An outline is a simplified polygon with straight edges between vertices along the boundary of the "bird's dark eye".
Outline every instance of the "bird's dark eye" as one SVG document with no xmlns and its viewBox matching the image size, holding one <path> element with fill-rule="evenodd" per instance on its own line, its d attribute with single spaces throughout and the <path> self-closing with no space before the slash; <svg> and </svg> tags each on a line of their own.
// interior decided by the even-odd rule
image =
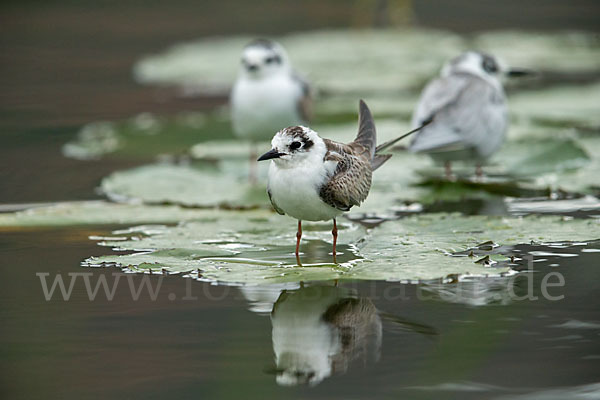
<svg viewBox="0 0 600 400">
<path fill-rule="evenodd" d="M 488 73 L 495 73 L 498 71 L 498 67 L 495 61 L 492 57 L 486 56 L 484 56 L 483 59 L 482 64 L 482 68 Z"/>
<path fill-rule="evenodd" d="M 296 150 L 300 148 L 301 146 L 301 142 L 299 142 L 295 141 L 290 144 L 290 149 L 292 150 Z"/>
<path fill-rule="evenodd" d="M 270 64 L 279 63 L 280 62 L 280 58 L 277 56 L 271 56 L 267 58 L 266 58 L 265 62 L 266 64 Z"/>
</svg>

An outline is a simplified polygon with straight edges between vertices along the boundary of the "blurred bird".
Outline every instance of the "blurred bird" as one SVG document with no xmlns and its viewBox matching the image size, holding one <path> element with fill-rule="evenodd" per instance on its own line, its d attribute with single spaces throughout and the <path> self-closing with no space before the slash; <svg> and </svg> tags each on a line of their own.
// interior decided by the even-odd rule
<svg viewBox="0 0 600 400">
<path fill-rule="evenodd" d="M 500 79 L 502 75 L 519 76 L 531 73 L 523 69 L 510 69 L 504 66 L 493 57 L 484 53 L 469 51 L 453 59 L 444 66 L 439 77 L 428 84 L 423 91 L 412 118 L 412 127 L 421 126 L 424 121 L 434 120 L 414 137 L 410 145 L 410 151 L 428 153 L 435 161 L 444 163 L 447 178 L 452 177 L 451 162 L 457 160 L 475 161 L 477 177 L 482 175 L 481 164 L 502 146 L 508 125 L 507 107 L 504 90 Z"/>
<path fill-rule="evenodd" d="M 361 100 L 359 104 L 359 130 L 356 139 L 347 145 L 323 138 L 309 128 L 302 126 L 289 127 L 277 132 L 272 141 L 272 149 L 260 157 L 257 161 L 272 160 L 269 170 L 267 192 L 274 209 L 280 214 L 286 214 L 298 220 L 297 240 L 295 253 L 299 263 L 299 246 L 302 234 L 302 220 L 316 221 L 333 219 L 333 255 L 335 263 L 337 235 L 336 217 L 355 206 L 360 205 L 367 197 L 371 184 L 372 173 L 392 156 L 379 153 L 403 138 L 420 129 L 420 127 L 400 137 L 376 147 L 376 133 L 373 118 L 366 104 Z"/>
<path fill-rule="evenodd" d="M 256 156 L 254 145 L 257 141 L 270 139 L 272 133 L 288 126 L 306 124 L 310 118 L 311 92 L 309 85 L 294 72 L 283 47 L 276 42 L 264 39 L 258 39 L 245 46 L 241 58 L 241 66 L 238 77 L 231 92 L 231 113 L 234 135 L 253 143 L 251 158 L 250 180 L 254 182 L 256 175 L 254 160 Z"/>
</svg>

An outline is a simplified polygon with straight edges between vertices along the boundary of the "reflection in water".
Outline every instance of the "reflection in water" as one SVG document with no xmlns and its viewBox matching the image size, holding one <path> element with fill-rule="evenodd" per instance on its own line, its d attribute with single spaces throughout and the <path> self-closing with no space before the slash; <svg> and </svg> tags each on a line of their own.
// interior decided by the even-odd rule
<svg viewBox="0 0 600 400">
<path fill-rule="evenodd" d="M 245 259 L 261 264 L 265 262 L 290 266 L 319 266 L 328 265 L 333 266 L 331 252 L 331 243 L 326 241 L 315 239 L 308 239 L 303 241 L 304 245 L 300 254 L 302 263 L 298 264 L 298 260 L 294 253 L 295 251 L 295 245 L 271 245 L 259 248 L 249 243 L 242 244 L 225 242 L 219 247 L 231 249 L 235 244 L 238 252 L 234 257 L 227 257 L 226 260 Z M 346 265 L 364 258 L 360 255 L 357 248 L 352 244 L 338 244 L 337 249 L 337 265 Z M 265 286 L 267 291 L 274 289 L 269 286 Z"/>
<path fill-rule="evenodd" d="M 398 333 L 413 332 L 425 335 L 434 335 L 438 333 L 431 327 L 406 320 L 397 316 L 380 312 L 369 298 L 357 296 L 353 289 L 334 286 L 306 286 L 296 283 L 257 287 L 241 287 L 241 292 L 250 304 L 250 310 L 259 313 L 271 312 L 272 330 L 272 340 L 276 366 L 274 370 L 277 383 L 281 385 L 291 385 L 304 384 L 315 385 L 331 375 L 345 373 L 354 361 L 361 361 L 363 365 L 378 361 L 381 352 L 382 334 L 382 320 L 394 325 L 392 331 Z"/>
<path fill-rule="evenodd" d="M 359 298 L 352 296 L 351 290 L 329 286 L 312 286 L 293 291 L 283 291 L 274 306 L 271 316 L 273 329 L 272 336 L 277 372 L 277 383 L 283 385 L 293 385 L 307 383 L 314 385 L 335 373 L 344 373 L 353 360 L 378 361 L 380 352 L 382 332 L 382 323 L 376 308 L 368 298 Z"/>
<path fill-rule="evenodd" d="M 299 288 L 301 284 L 292 281 L 291 283 L 275 284 L 267 286 L 243 286 L 239 288 L 245 298 L 248 302 L 250 311 L 260 314 L 270 314 L 273 309 L 273 306 L 279 297 L 282 291 L 287 290 L 291 290 Z"/>
</svg>

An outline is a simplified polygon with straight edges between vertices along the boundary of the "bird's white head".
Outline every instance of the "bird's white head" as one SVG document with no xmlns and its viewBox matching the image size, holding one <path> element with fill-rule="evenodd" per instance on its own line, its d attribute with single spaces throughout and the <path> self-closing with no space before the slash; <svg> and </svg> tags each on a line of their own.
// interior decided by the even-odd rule
<svg viewBox="0 0 600 400">
<path fill-rule="evenodd" d="M 272 159 L 279 167 L 286 168 L 293 168 L 308 163 L 308 164 L 321 163 L 326 152 L 326 146 L 324 142 L 315 131 L 303 126 L 294 126 L 283 129 L 276 133 L 272 140 L 272 149 L 260 157 L 258 161 Z"/>
<path fill-rule="evenodd" d="M 491 55 L 482 52 L 468 51 L 447 62 L 442 69 L 441 76 L 446 77 L 453 74 L 460 73 L 468 73 L 479 77 L 491 83 L 496 86 L 501 86 L 501 79 L 506 76 L 512 77 L 516 77 L 533 74 L 533 71 L 521 68 L 511 68 L 501 60 Z"/>
<path fill-rule="evenodd" d="M 256 39 L 245 47 L 242 53 L 241 60 L 241 67 L 240 74 L 251 79 L 260 79 L 282 73 L 289 73 L 291 67 L 289 63 L 287 54 L 282 46 L 276 42 L 265 39 Z"/>
<path fill-rule="evenodd" d="M 457 73 L 466 73 L 474 75 L 491 82 L 499 83 L 500 77 L 506 68 L 503 63 L 502 63 L 492 56 L 484 53 L 472 51 L 463 53 L 450 61 L 443 67 L 441 75 L 445 77 Z"/>
</svg>

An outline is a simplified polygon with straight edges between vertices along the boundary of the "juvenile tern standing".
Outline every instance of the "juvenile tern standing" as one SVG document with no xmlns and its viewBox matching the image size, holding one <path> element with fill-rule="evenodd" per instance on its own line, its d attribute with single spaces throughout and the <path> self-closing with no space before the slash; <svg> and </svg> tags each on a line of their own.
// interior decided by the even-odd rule
<svg viewBox="0 0 600 400">
<path fill-rule="evenodd" d="M 375 126 L 371 113 L 366 104 L 361 100 L 359 104 L 359 130 L 356 139 L 349 144 L 345 144 L 322 138 L 314 131 L 304 126 L 294 126 L 283 129 L 276 133 L 272 140 L 272 149 L 260 157 L 257 161 L 272 160 L 269 168 L 267 193 L 274 208 L 279 214 L 286 214 L 298 220 L 297 240 L 295 254 L 298 259 L 300 242 L 302 234 L 302 220 L 317 221 L 333 219 L 333 254 L 335 263 L 337 235 L 336 217 L 353 207 L 361 204 L 367 197 L 371 184 L 372 172 L 389 159 L 391 155 L 378 154 L 404 137 L 420 129 L 420 127 L 398 138 L 377 146 Z"/>
<path fill-rule="evenodd" d="M 440 77 L 429 83 L 423 91 L 412 118 L 412 127 L 421 126 L 424 121 L 433 119 L 433 122 L 414 137 L 410 145 L 410 151 L 427 153 L 436 161 L 444 163 L 447 177 L 451 177 L 451 162 L 457 160 L 468 160 L 476 162 L 476 174 L 481 176 L 481 164 L 500 148 L 504 140 L 508 125 L 507 106 L 504 90 L 500 79 L 502 75 L 519 76 L 529 72 L 522 69 L 507 69 L 492 56 L 479 52 L 469 51 L 453 59 L 443 67 Z"/>
<path fill-rule="evenodd" d="M 268 140 L 274 132 L 288 126 L 306 124 L 310 116 L 311 98 L 310 86 L 294 72 L 284 48 L 276 42 L 264 39 L 257 39 L 246 46 L 242 52 L 240 72 L 231 93 L 231 113 L 233 130 L 235 135 L 252 143 L 250 179 L 255 180 L 254 161 L 256 155 L 254 147 L 254 143 L 261 140 Z"/>
</svg>

